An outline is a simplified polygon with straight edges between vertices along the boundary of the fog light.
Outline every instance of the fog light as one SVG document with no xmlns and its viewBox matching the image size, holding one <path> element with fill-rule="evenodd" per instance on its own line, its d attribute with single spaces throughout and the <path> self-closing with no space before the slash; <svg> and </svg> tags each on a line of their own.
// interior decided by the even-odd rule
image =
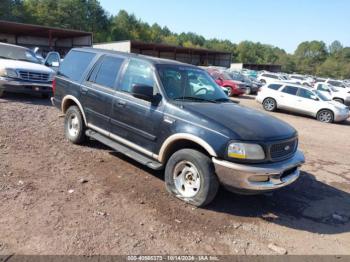
<svg viewBox="0 0 350 262">
<path fill-rule="evenodd" d="M 259 175 L 261 176 L 255 176 L 249 177 L 249 181 L 252 182 L 268 182 L 269 180 L 269 176 L 263 175 Z"/>
</svg>

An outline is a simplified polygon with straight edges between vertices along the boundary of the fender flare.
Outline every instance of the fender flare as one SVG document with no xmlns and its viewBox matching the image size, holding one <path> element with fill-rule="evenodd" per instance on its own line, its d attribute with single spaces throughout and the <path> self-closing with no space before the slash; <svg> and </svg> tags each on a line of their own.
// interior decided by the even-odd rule
<svg viewBox="0 0 350 262">
<path fill-rule="evenodd" d="M 188 140 L 193 142 L 204 148 L 208 153 L 209 155 L 213 157 L 217 157 L 217 155 L 215 151 L 206 141 L 199 137 L 191 134 L 183 133 L 179 133 L 170 136 L 164 141 L 159 152 L 158 159 L 159 162 L 162 163 L 164 162 L 165 153 L 169 147 L 170 146 L 177 141 L 182 140 Z"/>
<path fill-rule="evenodd" d="M 65 108 L 65 104 L 70 100 L 74 101 L 74 102 L 79 108 L 82 114 L 84 121 L 85 125 L 87 125 L 87 121 L 86 118 L 85 113 L 81 104 L 77 98 L 71 95 L 66 95 L 62 100 L 61 106 L 61 110 L 64 114 L 65 113 L 64 108 Z"/>
</svg>

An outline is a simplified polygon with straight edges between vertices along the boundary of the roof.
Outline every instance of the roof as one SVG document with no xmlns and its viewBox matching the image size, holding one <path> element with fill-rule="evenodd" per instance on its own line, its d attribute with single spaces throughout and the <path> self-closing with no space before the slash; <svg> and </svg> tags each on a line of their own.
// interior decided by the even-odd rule
<svg viewBox="0 0 350 262">
<path fill-rule="evenodd" d="M 154 57 L 138 54 L 122 52 L 111 50 L 102 49 L 96 48 L 85 47 L 81 48 L 75 48 L 71 50 L 84 51 L 86 51 L 95 53 L 100 54 L 110 54 L 119 55 L 121 56 L 134 58 L 141 59 L 145 60 L 155 65 L 157 64 L 172 65 L 183 65 L 194 67 L 193 65 L 184 63 L 174 60 L 160 58 Z"/>
<path fill-rule="evenodd" d="M 132 48 L 146 50 L 154 50 L 166 52 L 169 51 L 169 52 L 173 52 L 176 50 L 177 53 L 181 53 L 204 54 L 202 53 L 209 54 L 214 54 L 231 55 L 231 53 L 226 51 L 211 50 L 211 49 L 192 47 L 185 47 L 181 46 L 162 43 L 150 43 L 134 40 L 126 40 L 124 41 L 120 41 L 101 43 L 97 43 L 94 45 L 105 44 L 109 44 L 130 42 Z"/>
<path fill-rule="evenodd" d="M 47 37 L 51 32 L 51 36 L 54 37 L 64 38 L 84 36 L 92 36 L 92 32 L 87 32 L 76 30 L 51 27 L 37 25 L 20 23 L 0 20 L 0 33 L 13 34 L 28 35 L 40 37 Z"/>
</svg>

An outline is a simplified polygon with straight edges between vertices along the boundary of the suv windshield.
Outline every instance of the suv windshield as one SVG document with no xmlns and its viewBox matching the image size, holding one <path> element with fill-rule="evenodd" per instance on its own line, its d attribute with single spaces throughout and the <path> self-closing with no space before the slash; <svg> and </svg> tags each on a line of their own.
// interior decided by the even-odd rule
<svg viewBox="0 0 350 262">
<path fill-rule="evenodd" d="M 23 48 L 19 47 L 18 48 L 16 47 L 4 45 L 0 45 L 0 59 L 4 59 L 15 60 L 25 61 L 35 63 L 40 63 L 40 62 L 35 56 L 34 52 L 28 49 Z"/>
<path fill-rule="evenodd" d="M 208 73 L 203 70 L 187 66 L 158 65 L 157 68 L 158 73 L 166 94 L 170 99 L 177 100 L 187 100 L 197 102 L 223 102 L 230 101 L 227 96 L 224 92 L 214 81 L 209 75 Z"/>
</svg>

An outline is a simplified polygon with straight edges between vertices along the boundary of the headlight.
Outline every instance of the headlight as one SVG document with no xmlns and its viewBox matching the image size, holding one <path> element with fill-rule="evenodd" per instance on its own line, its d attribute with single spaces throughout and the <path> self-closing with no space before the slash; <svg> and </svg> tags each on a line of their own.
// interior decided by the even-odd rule
<svg viewBox="0 0 350 262">
<path fill-rule="evenodd" d="M 261 160 L 265 159 L 265 154 L 263 149 L 260 145 L 256 144 L 238 143 L 230 143 L 228 147 L 228 156 L 232 158 L 242 159 L 253 160 Z"/>
<path fill-rule="evenodd" d="M 18 76 L 17 72 L 13 69 L 11 69 L 1 68 L 0 71 L 0 76 L 4 77 L 17 78 Z"/>
</svg>

